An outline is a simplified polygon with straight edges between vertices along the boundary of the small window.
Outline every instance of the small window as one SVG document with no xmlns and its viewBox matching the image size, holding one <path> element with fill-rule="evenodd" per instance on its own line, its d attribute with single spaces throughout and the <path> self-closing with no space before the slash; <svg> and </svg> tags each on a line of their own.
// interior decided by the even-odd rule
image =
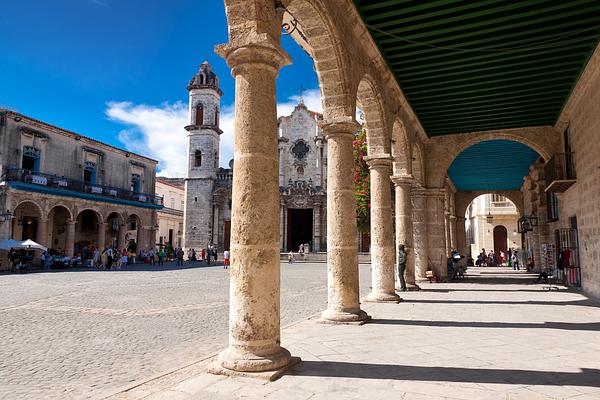
<svg viewBox="0 0 600 400">
<path fill-rule="evenodd" d="M 141 178 L 139 174 L 132 174 L 131 185 L 131 191 L 134 192 L 140 192 L 141 188 Z"/>
<path fill-rule="evenodd" d="M 23 149 L 22 166 L 23 169 L 35 172 L 39 172 L 40 158 L 40 150 L 26 145 Z"/>
<path fill-rule="evenodd" d="M 219 127 L 219 110 L 217 107 L 215 110 L 215 120 L 214 125 L 217 127 Z"/>
<path fill-rule="evenodd" d="M 84 182 L 90 184 L 96 184 L 96 164 L 92 162 L 85 162 L 84 171 Z"/>
<path fill-rule="evenodd" d="M 218 168 L 218 154 L 215 150 L 214 155 L 214 168 Z"/>
<path fill-rule="evenodd" d="M 172 198 L 170 200 L 170 206 L 173 210 L 175 207 L 175 200 L 176 199 Z"/>
<path fill-rule="evenodd" d="M 196 150 L 194 154 L 194 167 L 201 167 L 202 163 L 202 153 L 200 150 Z"/>
<path fill-rule="evenodd" d="M 196 107 L 195 125 L 203 125 L 204 123 L 204 117 L 203 108 L 202 104 L 198 104 Z"/>
</svg>

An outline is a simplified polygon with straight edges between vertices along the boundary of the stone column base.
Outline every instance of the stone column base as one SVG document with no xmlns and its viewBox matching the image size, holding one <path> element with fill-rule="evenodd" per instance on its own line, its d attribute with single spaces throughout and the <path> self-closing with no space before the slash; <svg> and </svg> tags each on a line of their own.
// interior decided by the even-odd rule
<svg viewBox="0 0 600 400">
<path fill-rule="evenodd" d="M 415 278 L 416 283 L 429 282 L 429 278 L 423 278 L 417 277 L 419 278 Z"/>
<path fill-rule="evenodd" d="M 282 377 L 285 373 L 295 366 L 302 362 L 299 357 L 291 357 L 288 363 L 274 370 L 258 372 L 246 372 L 229 369 L 222 366 L 220 360 L 216 360 L 208 367 L 208 373 L 233 377 L 247 377 L 260 380 L 270 381 L 274 381 Z"/>
<path fill-rule="evenodd" d="M 371 292 L 364 300 L 365 302 L 380 303 L 398 303 L 402 301 L 402 300 L 397 294 L 379 293 L 375 293 Z"/>
<path fill-rule="evenodd" d="M 321 317 L 318 321 L 319 323 L 332 324 L 362 325 L 366 323 L 372 319 L 367 313 L 360 309 L 355 312 L 347 312 L 331 310 L 328 309 L 322 312 Z"/>
<path fill-rule="evenodd" d="M 421 289 L 419 285 L 415 283 L 407 283 L 406 286 L 406 290 L 409 291 L 417 291 Z"/>
</svg>

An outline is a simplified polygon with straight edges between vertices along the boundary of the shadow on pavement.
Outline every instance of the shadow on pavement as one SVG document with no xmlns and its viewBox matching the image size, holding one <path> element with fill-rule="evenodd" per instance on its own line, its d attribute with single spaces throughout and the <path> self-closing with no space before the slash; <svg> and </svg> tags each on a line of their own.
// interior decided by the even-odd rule
<svg viewBox="0 0 600 400">
<path fill-rule="evenodd" d="M 594 369 L 583 369 L 579 372 L 558 372 L 506 369 L 479 369 L 444 367 L 432 367 L 404 365 L 371 364 L 329 361 L 304 361 L 292 371 L 293 375 L 304 376 L 350 378 L 373 379 L 388 379 L 433 382 L 431 381 L 470 383 L 487 383 L 560 386 L 568 385 L 577 386 L 600 387 L 600 370 Z"/>
<path fill-rule="evenodd" d="M 416 326 L 436 327 L 479 328 L 502 328 L 525 329 L 537 328 L 548 329 L 574 330 L 587 331 L 600 331 L 600 322 L 588 323 L 545 322 L 541 323 L 491 322 L 465 321 L 438 321 L 416 320 L 377 319 L 372 319 L 369 324 L 393 325 Z"/>
</svg>

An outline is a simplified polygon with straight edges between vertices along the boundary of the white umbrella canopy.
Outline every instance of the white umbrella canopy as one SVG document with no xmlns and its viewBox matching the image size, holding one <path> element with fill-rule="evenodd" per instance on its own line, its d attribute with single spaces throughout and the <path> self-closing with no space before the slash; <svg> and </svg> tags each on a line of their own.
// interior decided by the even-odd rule
<svg viewBox="0 0 600 400">
<path fill-rule="evenodd" d="M 33 249 L 47 250 L 47 248 L 30 239 L 24 240 L 26 241 L 21 242 L 19 248 L 32 249 Z"/>
<path fill-rule="evenodd" d="M 20 248 L 22 242 L 17 240 L 11 239 L 6 239 L 4 240 L 0 240 L 0 250 L 9 250 L 15 248 Z"/>
</svg>

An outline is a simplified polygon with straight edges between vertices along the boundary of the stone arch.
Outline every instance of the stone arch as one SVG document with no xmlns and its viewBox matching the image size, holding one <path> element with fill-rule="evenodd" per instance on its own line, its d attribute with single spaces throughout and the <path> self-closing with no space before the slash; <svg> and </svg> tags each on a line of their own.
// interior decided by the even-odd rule
<svg viewBox="0 0 600 400">
<path fill-rule="evenodd" d="M 512 191 L 485 190 L 483 191 L 460 191 L 455 193 L 455 212 L 457 217 L 464 217 L 468 207 L 475 199 L 483 195 L 490 194 L 497 194 L 508 198 L 516 207 L 520 215 L 523 215 L 524 211 L 524 201 L 522 192 L 516 190 Z"/>
<path fill-rule="evenodd" d="M 536 151 L 545 161 L 549 160 L 552 155 L 561 151 L 561 136 L 551 127 L 535 127 L 531 128 L 521 128 L 505 130 L 459 134 L 441 136 L 431 138 L 427 146 L 427 160 L 428 171 L 433 172 L 427 176 L 429 187 L 442 187 L 449 167 L 458 155 L 469 147 L 478 143 L 491 140 L 507 140 L 517 142 L 525 145 Z"/>
<path fill-rule="evenodd" d="M 391 137 L 386 125 L 384 109 L 379 93 L 381 92 L 373 79 L 367 74 L 360 81 L 357 88 L 356 98 L 364 113 L 367 136 L 367 146 L 369 155 L 382 154 L 391 154 Z"/>
<path fill-rule="evenodd" d="M 314 62 L 322 100 L 324 120 L 329 120 L 341 117 L 355 116 L 355 99 L 351 95 L 348 66 L 350 65 L 341 46 L 342 41 L 339 24 L 332 23 L 331 16 L 336 14 L 326 9 L 329 5 L 325 2 L 313 0 L 292 0 L 287 2 L 286 6 L 291 15 L 297 19 L 303 35 L 291 34 L 295 41 L 306 50 Z"/>
<path fill-rule="evenodd" d="M 16 210 L 23 205 L 28 204 L 29 204 L 33 205 L 35 209 L 37 209 L 39 215 L 38 216 L 39 218 L 43 218 L 47 216 L 48 215 L 43 212 L 43 209 L 41 205 L 35 201 L 33 200 L 28 199 L 26 200 L 22 200 L 17 203 L 13 208 L 12 206 L 13 212 L 13 214 L 16 218 Z"/>
<path fill-rule="evenodd" d="M 397 118 L 393 121 L 392 130 L 392 156 L 394 157 L 393 170 L 393 175 L 412 175 L 412 155 L 410 143 L 406 128 L 402 121 Z"/>
<path fill-rule="evenodd" d="M 110 217 L 116 216 L 119 218 L 119 222 L 123 224 L 125 220 L 124 213 L 117 211 L 111 211 L 109 212 L 108 213 L 106 219 L 102 220 L 106 223 L 108 223 L 110 219 L 113 219 Z"/>
<path fill-rule="evenodd" d="M 50 208 L 47 214 L 49 216 L 55 209 L 60 208 L 64 209 L 68 214 L 69 218 L 70 221 L 74 221 L 74 214 L 71 208 L 62 203 L 56 203 Z"/>
<path fill-rule="evenodd" d="M 105 220 L 102 214 L 98 209 L 91 207 L 83 207 L 81 208 L 76 210 L 76 216 L 75 218 L 79 217 L 84 211 L 91 211 L 96 214 L 98 221 L 99 222 L 105 221 Z M 71 215 L 75 215 L 75 213 L 74 213 Z"/>
</svg>

